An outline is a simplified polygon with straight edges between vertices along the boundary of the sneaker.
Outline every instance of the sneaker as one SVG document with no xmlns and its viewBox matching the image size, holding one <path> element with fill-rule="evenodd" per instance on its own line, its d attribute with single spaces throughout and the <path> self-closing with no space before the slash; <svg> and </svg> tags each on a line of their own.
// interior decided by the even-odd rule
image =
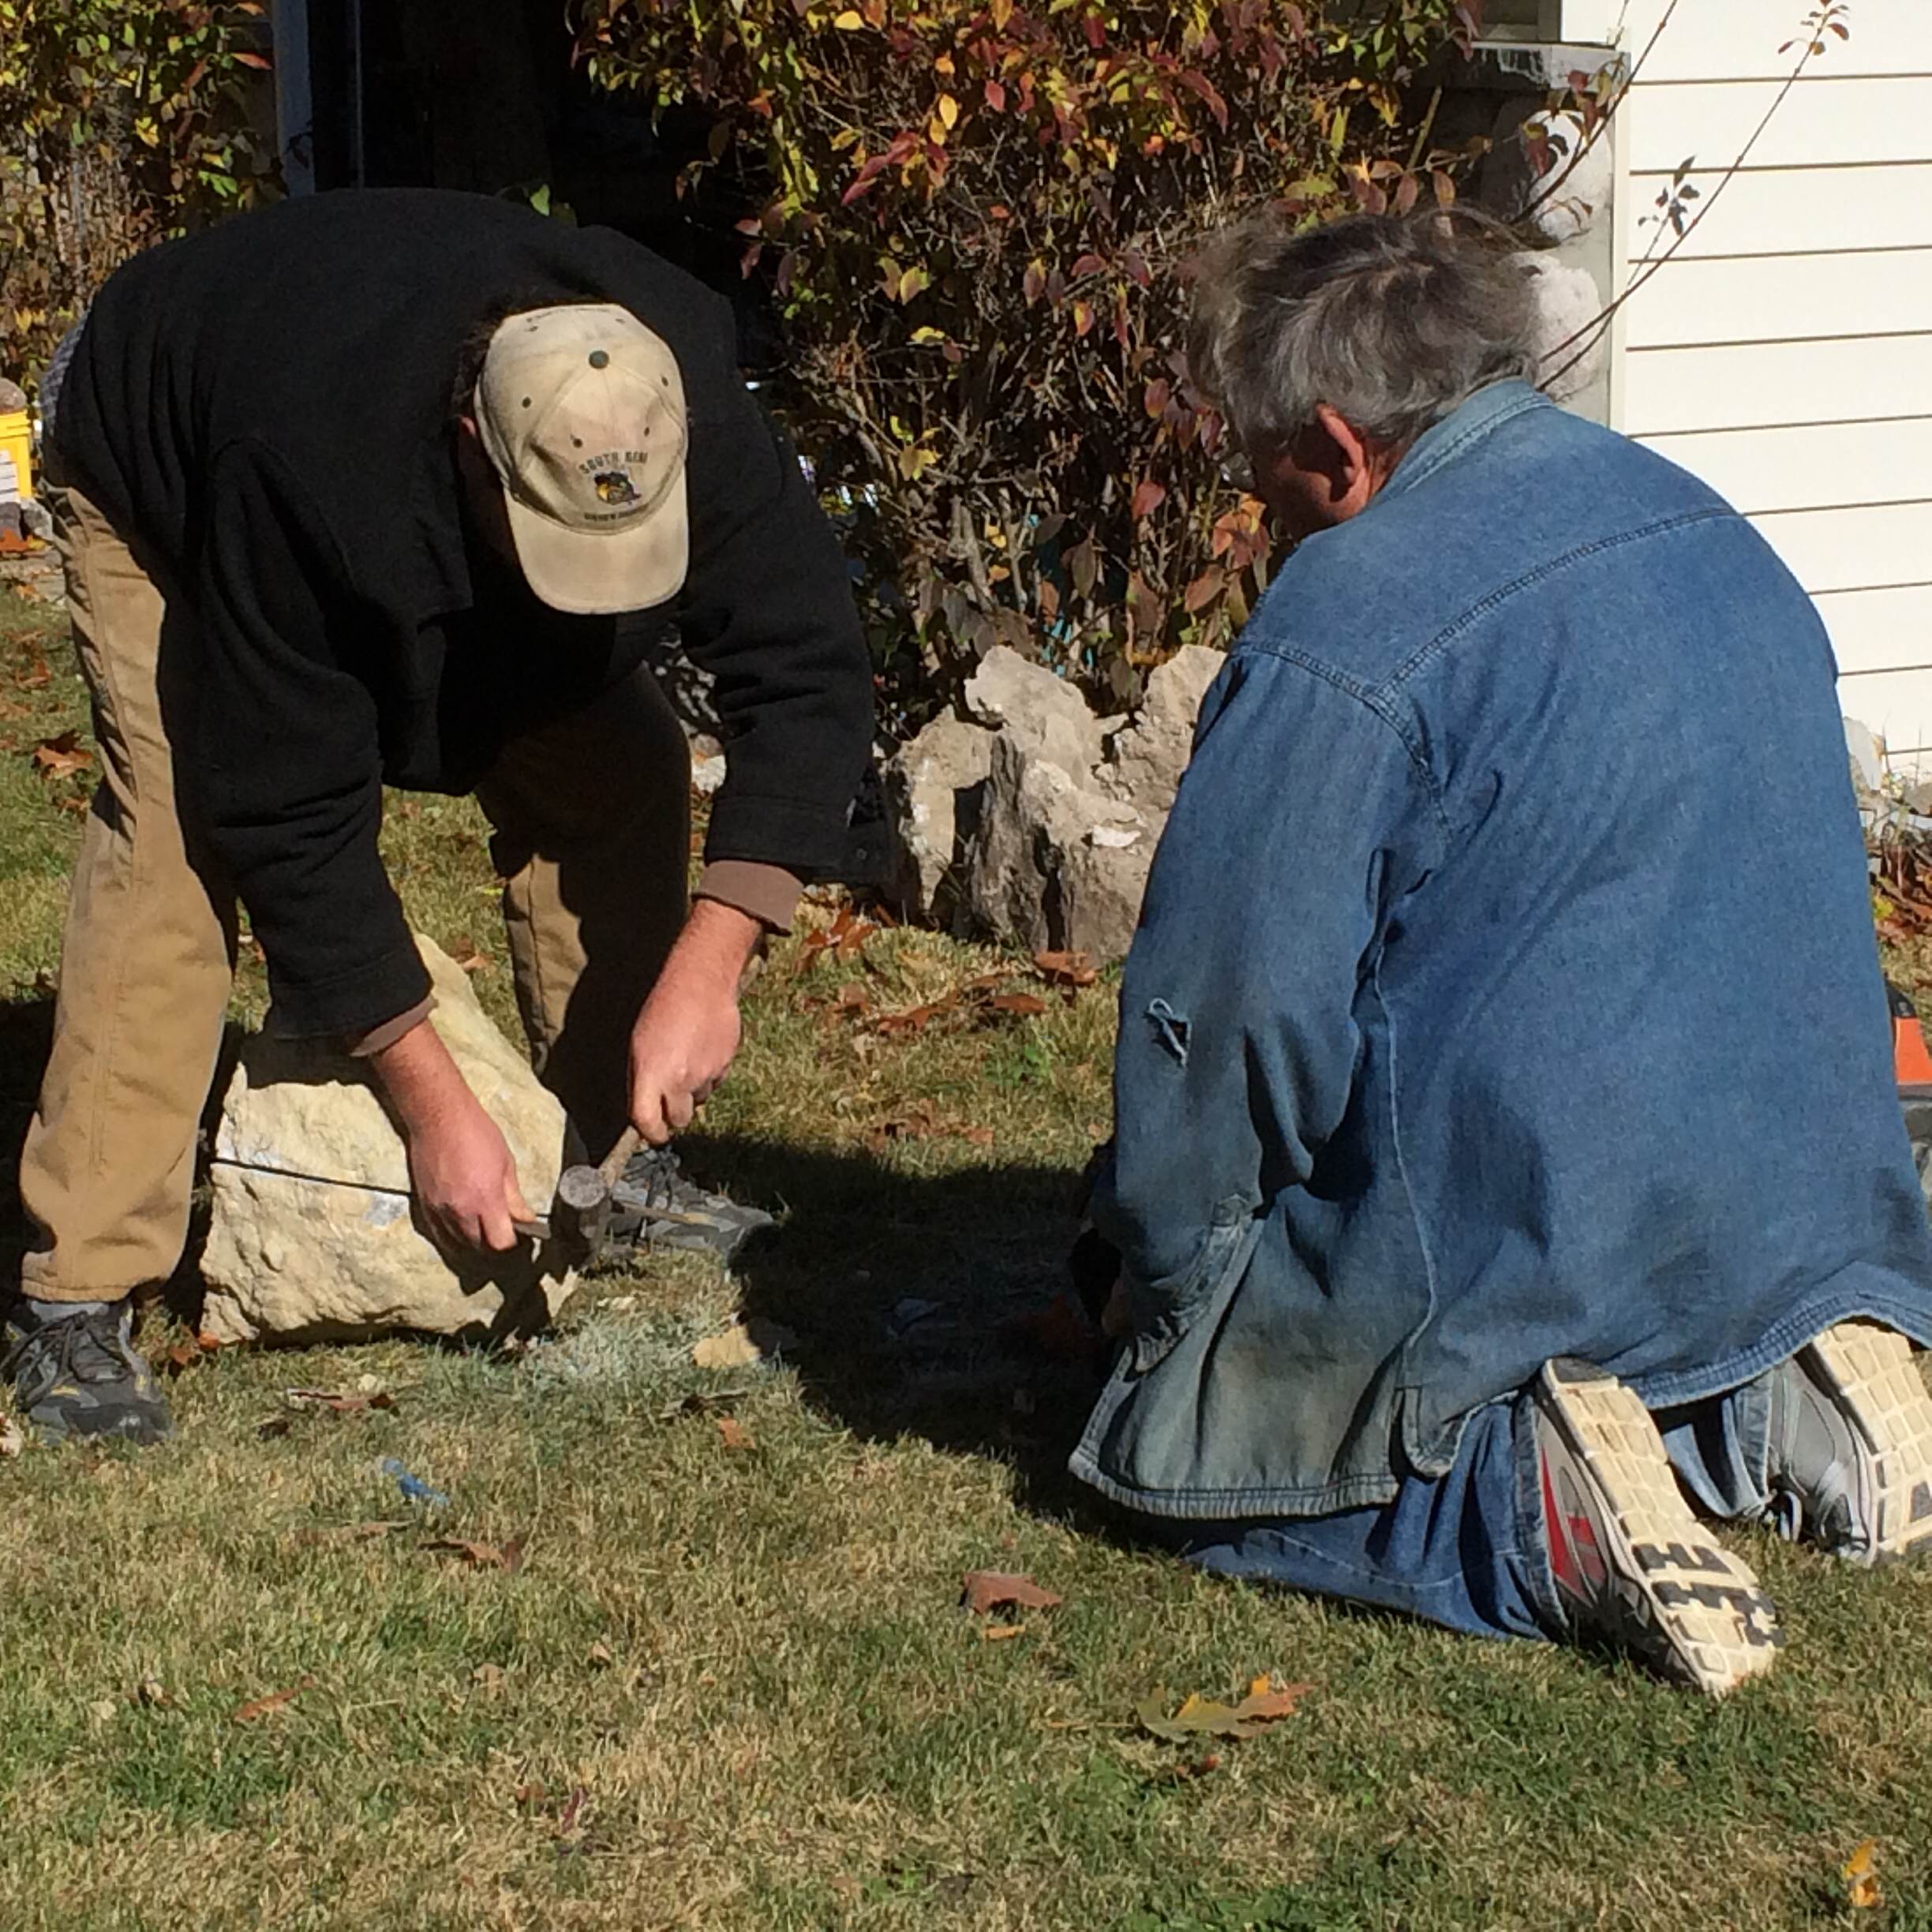
<svg viewBox="0 0 1932 1932">
<path fill-rule="evenodd" d="M 132 1308 L 128 1301 L 90 1305 L 69 1313 L 62 1305 L 21 1298 L 8 1320 L 7 1331 L 12 1345 L 0 1371 L 12 1380 L 16 1410 L 50 1440 L 117 1436 L 146 1445 L 163 1440 L 172 1432 L 168 1408 L 147 1362 L 131 1346 Z"/>
<path fill-rule="evenodd" d="M 1621 1382 L 1589 1364 L 1567 1357 L 1548 1363 L 1532 1392 L 1541 1512 L 1555 1582 L 1572 1634 L 1596 1636 L 1634 1656 L 1662 1676 L 1718 1696 L 1771 1666 L 1782 1640 L 1773 1607 L 1749 1567 L 1717 1544 L 1686 1504 L 1650 1413 Z"/>
<path fill-rule="evenodd" d="M 1786 1533 L 1864 1567 L 1932 1552 L 1932 1403 L 1905 1336 L 1874 1323 L 1855 1320 L 1829 1329 L 1774 1372 L 1769 1480 L 1775 1513 Z"/>
<path fill-rule="evenodd" d="M 612 1191 L 612 1211 L 608 1237 L 613 1243 L 630 1242 L 641 1248 L 709 1251 L 728 1264 L 751 1237 L 775 1225 L 773 1217 L 761 1210 L 739 1204 L 724 1195 L 702 1189 L 684 1177 L 675 1151 L 665 1148 L 643 1150 L 631 1158 Z"/>
</svg>

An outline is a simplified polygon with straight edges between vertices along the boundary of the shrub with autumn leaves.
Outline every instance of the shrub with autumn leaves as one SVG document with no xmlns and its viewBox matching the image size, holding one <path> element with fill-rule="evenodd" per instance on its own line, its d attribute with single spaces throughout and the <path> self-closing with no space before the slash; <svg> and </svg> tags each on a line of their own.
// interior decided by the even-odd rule
<svg viewBox="0 0 1932 1932">
<path fill-rule="evenodd" d="M 259 0 L 203 5 L 197 0 L 0 0 L 0 374 L 31 379 L 99 283 L 129 256 L 155 241 L 255 200 L 272 185 L 275 162 L 262 91 L 270 69 L 266 6 Z"/>
<path fill-rule="evenodd" d="M 737 221 L 746 276 L 764 280 L 784 331 L 774 398 L 842 522 L 876 653 L 904 724 L 946 697 L 995 641 L 1064 668 L 1110 706 L 1133 701 L 1147 670 L 1186 641 L 1225 644 L 1264 584 L 1267 548 L 1259 507 L 1217 477 L 1221 425 L 1189 384 L 1182 351 L 1189 250 L 1203 232 L 1270 200 L 1305 215 L 1453 195 L 1455 156 L 1429 149 L 1425 70 L 1480 25 L 1471 0 L 576 0 L 579 54 L 597 81 L 709 117 L 710 143 L 682 184 L 698 219 Z"/>
</svg>

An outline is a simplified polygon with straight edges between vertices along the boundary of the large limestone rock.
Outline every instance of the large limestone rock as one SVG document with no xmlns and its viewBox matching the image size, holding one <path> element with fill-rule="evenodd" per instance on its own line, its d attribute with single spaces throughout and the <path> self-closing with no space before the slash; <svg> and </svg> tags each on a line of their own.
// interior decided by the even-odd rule
<svg viewBox="0 0 1932 1932">
<path fill-rule="evenodd" d="M 1188 646 L 1150 673 L 1142 706 L 1131 724 L 1115 736 L 1110 747 L 1110 761 L 1099 774 L 1105 788 L 1115 796 L 1129 799 L 1143 812 L 1165 815 L 1171 811 L 1181 779 L 1191 756 L 1195 727 L 1206 693 L 1228 660 L 1223 653 L 1203 646 Z"/>
<path fill-rule="evenodd" d="M 892 757 L 884 771 L 889 814 L 898 838 L 892 893 L 903 915 L 923 920 L 945 920 L 959 899 L 963 857 L 977 828 L 985 785 L 990 770 L 994 733 L 979 724 L 945 715 L 934 721 Z"/>
<path fill-rule="evenodd" d="M 456 1268 L 414 1224 L 405 1148 L 361 1065 L 332 1047 L 255 1035 L 246 1043 L 225 1104 L 212 1165 L 213 1217 L 202 1269 L 208 1288 L 202 1325 L 223 1342 L 258 1339 L 349 1339 L 402 1329 L 477 1339 L 529 1331 L 548 1323 L 577 1286 L 554 1249 L 519 1250 Z M 526 1200 L 540 1210 L 551 1200 L 560 1169 L 565 1129 L 562 1108 L 480 1007 L 465 973 L 429 941 L 417 939 L 438 1002 L 432 1023 L 511 1147 Z"/>
<path fill-rule="evenodd" d="M 1003 733 L 995 739 L 981 819 L 968 867 L 968 910 L 979 925 L 1031 947 L 1084 950 L 1104 960 L 1119 958 L 1131 943 L 1159 829 L 1131 804 L 1080 784 L 1058 765 L 1027 751 L 1016 738 Z"/>
<path fill-rule="evenodd" d="M 966 708 L 979 723 L 1005 734 L 1024 751 L 1054 764 L 1076 780 L 1083 782 L 1103 757 L 1103 727 L 1076 687 L 1002 644 L 989 650 L 964 687 Z"/>
</svg>

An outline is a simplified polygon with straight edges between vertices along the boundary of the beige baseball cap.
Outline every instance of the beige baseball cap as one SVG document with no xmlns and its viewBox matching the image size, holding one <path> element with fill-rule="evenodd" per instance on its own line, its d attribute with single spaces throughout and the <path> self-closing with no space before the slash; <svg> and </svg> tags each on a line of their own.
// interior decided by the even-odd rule
<svg viewBox="0 0 1932 1932">
<path fill-rule="evenodd" d="M 563 612 L 590 615 L 643 609 L 668 601 L 683 584 L 689 560 L 689 530 L 686 487 L 687 419 L 680 372 L 670 347 L 627 309 L 614 305 L 564 305 L 511 315 L 492 337 L 473 402 L 481 441 L 504 486 L 514 545 L 527 582 L 542 601 Z"/>
</svg>

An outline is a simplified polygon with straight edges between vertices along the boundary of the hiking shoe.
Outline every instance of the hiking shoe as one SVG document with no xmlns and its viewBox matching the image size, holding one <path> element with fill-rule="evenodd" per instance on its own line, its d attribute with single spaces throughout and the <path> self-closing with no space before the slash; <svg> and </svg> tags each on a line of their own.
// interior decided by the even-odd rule
<svg viewBox="0 0 1932 1932">
<path fill-rule="evenodd" d="M 1771 1666 L 1781 1640 L 1773 1607 L 1749 1567 L 1719 1546 L 1692 1515 L 1679 1490 L 1654 1421 L 1639 1400 L 1616 1378 L 1586 1363 L 1566 1357 L 1548 1363 L 1532 1391 L 1541 1515 L 1553 1575 L 1572 1635 L 1597 1637 L 1633 1655 L 1662 1676 L 1717 1696 Z"/>
<path fill-rule="evenodd" d="M 15 1409 L 50 1440 L 118 1436 L 144 1445 L 162 1441 L 172 1432 L 168 1408 L 147 1362 L 131 1346 L 132 1308 L 129 1301 L 87 1305 L 70 1312 L 62 1305 L 21 1298 L 8 1321 L 10 1349 L 0 1370 L 13 1380 Z"/>
<path fill-rule="evenodd" d="M 1854 1320 L 1829 1328 L 1774 1372 L 1769 1478 L 1775 1515 L 1785 1533 L 1864 1567 L 1932 1552 L 1932 1404 L 1905 1336 L 1874 1323 Z"/>
<path fill-rule="evenodd" d="M 612 1212 L 608 1237 L 614 1242 L 630 1241 L 640 1248 L 709 1251 L 728 1263 L 750 1237 L 775 1225 L 773 1215 L 735 1202 L 724 1195 L 702 1189 L 684 1177 L 675 1151 L 664 1148 L 643 1150 L 631 1158 L 612 1191 Z"/>
</svg>

